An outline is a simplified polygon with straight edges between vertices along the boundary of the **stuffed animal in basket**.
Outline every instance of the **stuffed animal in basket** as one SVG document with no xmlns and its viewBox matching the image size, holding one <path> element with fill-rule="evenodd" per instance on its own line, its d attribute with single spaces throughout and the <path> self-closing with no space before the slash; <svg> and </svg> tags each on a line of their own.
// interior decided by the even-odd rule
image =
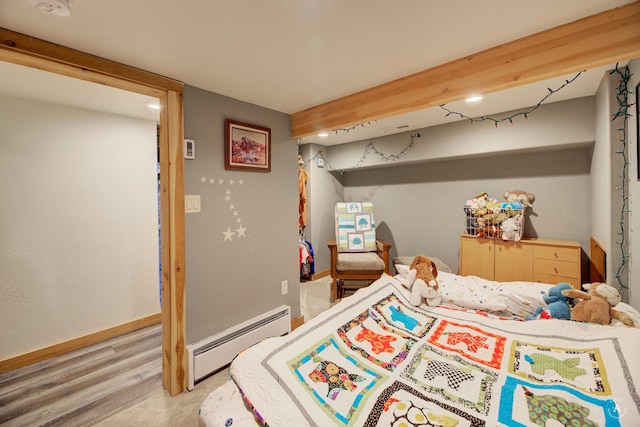
<svg viewBox="0 0 640 427">
<path fill-rule="evenodd" d="M 617 289 L 604 283 L 593 282 L 595 283 L 582 285 L 589 290 L 586 293 L 580 290 L 572 289 L 563 290 L 562 294 L 570 298 L 578 298 L 582 299 L 573 308 L 571 312 L 571 320 L 609 325 L 612 318 L 616 318 L 626 325 L 630 326 L 634 326 L 633 320 L 625 313 L 616 311 L 613 307 L 621 302 L 621 297 Z"/>
<path fill-rule="evenodd" d="M 548 305 L 545 307 L 538 307 L 533 314 L 526 315 L 526 320 L 543 319 L 571 319 L 571 308 L 569 304 L 570 297 L 563 294 L 563 291 L 574 289 L 569 283 L 562 282 L 549 289 L 545 295 L 543 295 L 543 301 Z"/>
<path fill-rule="evenodd" d="M 517 214 L 515 217 L 508 218 L 501 223 L 500 228 L 502 231 L 501 235 L 503 240 L 517 241 L 521 240 L 523 228 L 524 226 L 523 222 L 524 216 L 521 214 Z"/>
<path fill-rule="evenodd" d="M 535 199 L 535 194 L 527 193 L 521 190 L 513 190 L 511 191 L 506 191 L 503 195 L 506 202 L 518 202 L 530 207 L 531 207 Z"/>
<path fill-rule="evenodd" d="M 410 303 L 415 306 L 419 305 L 424 301 L 430 306 L 438 306 L 441 302 L 441 294 L 438 283 L 436 279 L 438 272 L 435 262 L 425 255 L 419 255 L 414 258 L 406 278 L 407 284 L 407 288 L 411 290 Z"/>
</svg>

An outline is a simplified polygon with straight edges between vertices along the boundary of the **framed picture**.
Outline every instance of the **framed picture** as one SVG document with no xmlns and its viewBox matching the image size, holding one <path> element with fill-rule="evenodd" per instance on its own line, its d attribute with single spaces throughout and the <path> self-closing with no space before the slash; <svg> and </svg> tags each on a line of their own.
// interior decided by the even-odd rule
<svg viewBox="0 0 640 427">
<path fill-rule="evenodd" d="M 227 118 L 225 121 L 226 134 L 225 143 L 225 169 L 235 169 L 262 172 L 270 172 L 271 164 L 271 129 L 236 121 Z"/>
</svg>

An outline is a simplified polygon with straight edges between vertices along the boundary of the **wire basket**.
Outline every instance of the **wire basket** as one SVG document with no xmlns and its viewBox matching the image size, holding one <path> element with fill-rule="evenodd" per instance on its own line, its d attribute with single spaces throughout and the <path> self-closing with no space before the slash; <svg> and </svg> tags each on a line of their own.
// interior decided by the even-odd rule
<svg viewBox="0 0 640 427">
<path fill-rule="evenodd" d="M 473 235 L 480 237 L 515 241 L 519 241 L 523 237 L 525 221 L 526 206 L 517 202 L 506 202 L 491 208 L 472 208 L 468 206 L 464 206 L 465 218 L 465 230 L 466 234 Z"/>
</svg>

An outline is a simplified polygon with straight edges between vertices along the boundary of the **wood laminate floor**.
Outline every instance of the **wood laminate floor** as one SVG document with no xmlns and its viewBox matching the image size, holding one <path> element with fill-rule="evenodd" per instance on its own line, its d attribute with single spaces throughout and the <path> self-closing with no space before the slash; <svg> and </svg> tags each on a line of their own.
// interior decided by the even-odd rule
<svg viewBox="0 0 640 427">
<path fill-rule="evenodd" d="M 161 326 L 158 324 L 79 350 L 0 375 L 0 425 L 13 426 L 76 426 L 90 425 L 108 417 L 118 411 L 148 398 L 153 394 L 161 390 Z"/>
<path fill-rule="evenodd" d="M 229 379 L 227 369 L 222 370 L 197 384 L 194 390 L 172 397 L 161 387 L 161 326 L 158 324 L 97 344 L 0 375 L 0 426 L 6 427 L 37 426 L 90 426 L 101 427 L 124 426 L 165 426 L 169 427 L 194 426 L 198 424 L 198 409 L 208 394 Z M 333 305 L 329 301 L 331 277 L 301 284 L 301 311 L 307 320 Z"/>
</svg>

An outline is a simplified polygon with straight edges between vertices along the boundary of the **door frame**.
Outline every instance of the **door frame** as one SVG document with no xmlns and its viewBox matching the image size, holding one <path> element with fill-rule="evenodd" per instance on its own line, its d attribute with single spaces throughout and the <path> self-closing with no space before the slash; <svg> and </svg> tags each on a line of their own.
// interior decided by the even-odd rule
<svg viewBox="0 0 640 427">
<path fill-rule="evenodd" d="M 186 389 L 185 260 L 184 172 L 183 149 L 184 124 L 183 117 L 183 103 L 184 83 L 145 71 L 9 30 L 0 27 L 0 60 L 17 64 L 158 98 L 161 106 L 159 143 L 160 147 L 161 226 L 162 291 L 162 385 L 173 397 Z"/>
</svg>

